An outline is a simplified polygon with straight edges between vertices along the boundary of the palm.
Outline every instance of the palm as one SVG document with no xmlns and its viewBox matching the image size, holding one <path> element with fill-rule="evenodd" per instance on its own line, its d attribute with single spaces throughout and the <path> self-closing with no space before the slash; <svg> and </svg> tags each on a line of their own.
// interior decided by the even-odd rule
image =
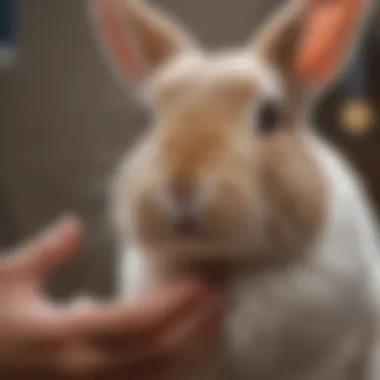
<svg viewBox="0 0 380 380">
<path fill-rule="evenodd" d="M 135 304 L 117 304 L 103 305 L 82 300 L 61 306 L 50 302 L 43 293 L 43 285 L 47 277 L 64 261 L 76 251 L 81 235 L 80 225 L 72 220 L 62 224 L 59 229 L 36 240 L 0 262 L 0 378 L 52 380 L 63 378 L 93 379 L 95 375 L 99 380 L 131 377 L 138 379 L 153 378 L 164 379 L 190 352 L 198 352 L 215 331 L 215 302 L 204 296 L 204 288 L 193 281 L 186 281 L 169 286 L 149 298 Z"/>
</svg>

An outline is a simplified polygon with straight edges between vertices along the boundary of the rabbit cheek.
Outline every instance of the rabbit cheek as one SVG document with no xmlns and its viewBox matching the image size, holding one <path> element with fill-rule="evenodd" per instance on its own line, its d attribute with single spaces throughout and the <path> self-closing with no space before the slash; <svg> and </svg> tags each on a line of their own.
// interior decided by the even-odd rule
<svg viewBox="0 0 380 380">
<path fill-rule="evenodd" d="M 259 191 L 254 187 L 249 175 L 242 173 L 237 169 L 233 172 L 217 185 L 215 189 L 214 195 L 205 211 L 205 224 L 208 228 L 211 236 L 223 243 L 224 242 L 239 245 L 251 239 L 255 235 L 255 231 L 261 217 L 261 205 Z"/>
<path fill-rule="evenodd" d="M 305 250 L 305 248 L 320 230 L 325 219 L 327 207 L 326 200 L 327 200 L 326 187 L 323 177 L 313 158 L 297 137 L 289 136 L 280 138 L 268 145 L 263 162 L 263 186 L 268 208 L 266 227 L 267 240 L 278 246 L 282 253 L 292 255 Z"/>
</svg>

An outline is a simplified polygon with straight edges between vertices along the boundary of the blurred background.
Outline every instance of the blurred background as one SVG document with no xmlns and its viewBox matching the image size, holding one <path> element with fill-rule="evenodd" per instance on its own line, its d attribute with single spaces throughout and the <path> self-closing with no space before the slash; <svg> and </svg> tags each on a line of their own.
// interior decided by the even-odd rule
<svg viewBox="0 0 380 380">
<path fill-rule="evenodd" d="M 126 150 L 143 128 L 145 113 L 125 87 L 118 83 L 96 44 L 87 1 L 81 0 L 0 0 L 0 245 L 3 250 L 15 243 L 35 233 L 65 211 L 77 212 L 83 217 L 87 228 L 86 241 L 79 255 L 56 275 L 48 286 L 50 292 L 58 297 L 66 297 L 78 290 L 92 291 L 100 295 L 110 295 L 113 290 L 113 267 L 115 263 L 115 248 L 107 217 L 107 199 L 108 183 L 120 154 Z M 377 3 L 361 43 L 341 80 L 326 94 L 317 107 L 315 117 L 323 132 L 342 149 L 362 175 L 379 213 L 380 208 L 380 65 L 380 8 Z M 213 47 L 238 44 L 248 36 L 260 20 L 280 4 L 281 0 L 150 0 L 161 4 L 175 13 L 194 30 L 205 43 Z"/>
</svg>

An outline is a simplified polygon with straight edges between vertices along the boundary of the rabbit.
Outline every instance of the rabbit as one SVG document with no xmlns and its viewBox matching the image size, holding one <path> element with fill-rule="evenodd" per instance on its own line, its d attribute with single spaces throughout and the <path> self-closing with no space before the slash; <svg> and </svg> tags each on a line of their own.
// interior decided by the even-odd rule
<svg viewBox="0 0 380 380">
<path fill-rule="evenodd" d="M 119 296 L 127 301 L 135 299 L 159 284 L 181 273 L 201 273 L 221 289 L 226 298 L 227 308 L 220 339 L 212 351 L 184 378 L 216 380 L 375 380 L 380 378 L 380 253 L 377 237 L 377 222 L 361 178 L 340 153 L 313 128 L 309 115 L 316 98 L 341 72 L 352 46 L 336 46 L 345 55 L 336 60 L 335 73 L 313 86 L 296 77 L 292 70 L 292 63 L 302 31 L 305 8 L 305 1 L 290 1 L 283 4 L 254 33 L 245 46 L 217 51 L 206 50 L 187 29 L 161 9 L 142 0 L 122 0 L 113 3 L 115 13 L 123 24 L 118 35 L 103 30 L 104 47 L 126 81 L 133 79 L 142 91 L 143 99 L 152 111 L 152 124 L 120 160 L 112 182 L 110 200 L 111 216 L 118 239 L 120 254 L 117 271 Z M 129 65 L 123 60 L 127 57 L 141 63 L 140 69 L 131 74 Z"/>
</svg>

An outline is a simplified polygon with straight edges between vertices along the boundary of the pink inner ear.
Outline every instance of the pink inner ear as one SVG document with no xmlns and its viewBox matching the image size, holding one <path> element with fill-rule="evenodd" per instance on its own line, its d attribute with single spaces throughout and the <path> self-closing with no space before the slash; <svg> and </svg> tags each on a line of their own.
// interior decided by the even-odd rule
<svg viewBox="0 0 380 380">
<path fill-rule="evenodd" d="M 295 62 L 295 72 L 305 81 L 317 83 L 322 83 L 329 79 L 341 65 L 348 47 L 349 47 L 355 33 L 357 23 L 364 8 L 365 4 L 365 0 L 338 0 L 329 2 L 323 1 L 310 0 L 309 11 L 306 20 L 306 27 L 304 32 L 304 36 L 299 47 L 299 52 Z"/>
<path fill-rule="evenodd" d="M 142 76 L 142 66 L 137 54 L 135 45 L 129 32 L 126 23 L 125 9 L 122 8 L 121 0 L 91 0 L 96 12 L 98 16 L 98 27 L 106 45 L 113 59 L 127 78 L 136 81 Z"/>
</svg>

